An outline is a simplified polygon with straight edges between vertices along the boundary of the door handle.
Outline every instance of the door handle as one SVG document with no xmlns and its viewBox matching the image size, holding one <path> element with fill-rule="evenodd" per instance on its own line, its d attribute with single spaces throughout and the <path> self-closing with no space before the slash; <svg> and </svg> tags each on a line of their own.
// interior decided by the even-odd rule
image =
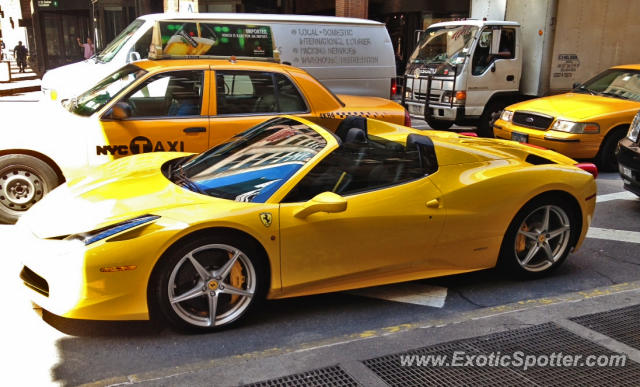
<svg viewBox="0 0 640 387">
<path fill-rule="evenodd" d="M 183 129 L 183 132 L 188 133 L 195 133 L 206 132 L 206 128 L 204 127 L 190 127 Z"/>
<path fill-rule="evenodd" d="M 507 75 L 506 80 L 509 81 L 513 81 L 514 79 L 514 75 Z"/>
<path fill-rule="evenodd" d="M 429 208 L 439 208 L 440 206 L 440 200 L 438 197 L 427 202 L 426 205 Z"/>
</svg>

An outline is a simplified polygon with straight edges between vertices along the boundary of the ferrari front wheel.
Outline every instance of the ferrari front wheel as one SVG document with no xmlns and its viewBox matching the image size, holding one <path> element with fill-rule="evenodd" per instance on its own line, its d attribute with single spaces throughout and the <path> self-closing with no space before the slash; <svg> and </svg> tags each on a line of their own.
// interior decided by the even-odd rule
<svg viewBox="0 0 640 387">
<path fill-rule="evenodd" d="M 186 243 L 163 258 L 154 272 L 150 288 L 150 300 L 164 319 L 176 328 L 183 330 L 200 331 L 209 331 L 227 327 L 241 320 L 265 294 L 265 282 L 263 260 L 259 259 L 259 252 L 250 243 L 242 238 L 230 238 L 202 237 Z"/>
<path fill-rule="evenodd" d="M 522 208 L 513 220 L 508 229 L 502 244 L 500 255 L 500 264 L 516 274 L 531 277 L 539 276 L 547 273 L 559 266 L 566 258 L 572 246 L 572 239 L 574 228 L 578 226 L 569 205 L 563 201 L 557 200 L 542 200 L 530 202 Z"/>
</svg>

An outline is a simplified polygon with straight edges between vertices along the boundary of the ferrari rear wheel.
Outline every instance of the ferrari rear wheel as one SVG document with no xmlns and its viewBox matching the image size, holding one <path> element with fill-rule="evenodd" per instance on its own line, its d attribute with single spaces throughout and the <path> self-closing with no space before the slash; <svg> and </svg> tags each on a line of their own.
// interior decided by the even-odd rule
<svg viewBox="0 0 640 387">
<path fill-rule="evenodd" d="M 512 222 L 503 241 L 500 258 L 501 264 L 517 274 L 532 277 L 548 273 L 560 265 L 566 258 L 572 246 L 572 236 L 577 223 L 572 216 L 571 207 L 562 201 L 552 200 L 536 200 L 526 205 L 516 216 Z"/>
<path fill-rule="evenodd" d="M 150 289 L 150 298 L 155 298 L 155 305 L 164 319 L 178 329 L 197 331 L 209 331 L 227 327 L 242 319 L 265 294 L 263 262 L 251 244 L 241 238 L 200 237 L 187 243 L 164 258 L 154 272 L 154 276 Z"/>
</svg>

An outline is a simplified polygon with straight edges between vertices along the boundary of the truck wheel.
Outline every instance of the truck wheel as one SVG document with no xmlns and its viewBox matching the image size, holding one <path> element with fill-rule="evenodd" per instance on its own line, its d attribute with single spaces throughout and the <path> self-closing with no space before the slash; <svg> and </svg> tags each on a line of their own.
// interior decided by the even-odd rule
<svg viewBox="0 0 640 387">
<path fill-rule="evenodd" d="M 438 130 L 446 130 L 450 128 L 453 124 L 453 122 L 434 119 L 433 118 L 429 118 L 427 119 L 426 120 L 427 124 L 433 129 Z"/>
<path fill-rule="evenodd" d="M 0 222 L 7 223 L 15 223 L 20 216 L 47 193 L 57 186 L 60 182 L 54 170 L 45 162 L 32 156 L 20 154 L 12 154 L 8 155 L 0 156 Z"/>
<path fill-rule="evenodd" d="M 626 134 L 627 130 L 623 128 L 615 129 L 608 134 L 605 138 L 596 157 L 596 162 L 601 170 L 608 172 L 617 171 L 618 167 L 617 159 L 615 155 L 615 150 L 618 143 Z"/>
<path fill-rule="evenodd" d="M 494 114 L 498 114 L 508 105 L 503 102 L 490 102 L 486 107 L 483 113 L 480 117 L 477 127 L 477 134 L 481 137 L 494 138 L 493 126 L 494 118 Z"/>
</svg>

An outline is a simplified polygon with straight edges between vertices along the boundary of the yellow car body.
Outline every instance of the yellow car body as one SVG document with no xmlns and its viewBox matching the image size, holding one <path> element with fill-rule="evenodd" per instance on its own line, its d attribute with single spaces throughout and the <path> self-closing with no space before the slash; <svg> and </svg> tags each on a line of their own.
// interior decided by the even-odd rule
<svg viewBox="0 0 640 387">
<path fill-rule="evenodd" d="M 505 120 L 505 113 L 493 125 L 494 135 L 498 138 L 522 141 L 553 150 L 576 159 L 599 159 L 603 165 L 607 157 L 612 161 L 616 142 L 624 136 L 635 114 L 640 108 L 640 90 L 633 90 L 638 88 L 640 76 L 640 65 L 614 66 L 585 84 L 598 86 L 600 81 L 596 78 L 604 79 L 613 71 L 620 71 L 623 75 L 616 85 L 616 80 L 600 92 L 594 92 L 578 87 L 573 92 L 529 100 L 509 106 L 504 110 L 520 116 L 520 121 L 516 123 L 513 118 Z M 587 125 L 580 133 L 555 130 L 554 126 L 558 121 L 564 121 Z M 630 87 L 621 84 L 622 80 L 630 83 Z M 539 118 L 543 121 L 542 125 L 538 125 Z M 609 142 L 604 140 L 612 138 Z"/>
<path fill-rule="evenodd" d="M 322 123 L 327 128 L 334 129 L 344 117 L 358 115 L 400 124 L 405 123 L 405 109 L 398 104 L 384 98 L 342 95 L 336 96 L 305 71 L 291 66 L 267 62 L 202 59 L 175 59 L 171 60 L 146 60 L 127 65 L 76 98 L 62 103 L 42 103 L 38 115 L 40 119 L 30 118 L 23 129 L 3 133 L 0 157 L 18 155 L 29 160 L 27 167 L 13 164 L 7 159 L 0 158 L 0 172 L 24 176 L 15 183 L 27 188 L 36 184 L 26 173 L 44 182 L 42 193 L 31 190 L 24 195 L 16 195 L 0 190 L 0 221 L 13 221 L 43 195 L 61 182 L 86 174 L 88 169 L 127 155 L 158 151 L 201 152 L 269 118 L 282 114 L 293 114 Z"/>
<path fill-rule="evenodd" d="M 34 302 L 55 314 L 70 318 L 112 320 L 136 320 L 149 318 L 150 281 L 163 257 L 191 236 L 221 231 L 242 234 L 259 245 L 267 259 L 267 298 L 273 299 L 337 291 L 480 270 L 496 266 L 503 239 L 514 218 L 532 199 L 553 194 L 571 203 L 573 209 L 571 246 L 576 250 L 584 239 L 595 208 L 596 184 L 592 175 L 574 166 L 574 161 L 557 153 L 503 140 L 473 138 L 446 132 L 422 131 L 371 119 L 367 120 L 368 135 L 405 147 L 409 134 L 430 138 L 437 161 L 437 170 L 420 177 L 340 196 L 335 192 L 323 192 L 305 201 L 287 200 L 303 179 L 343 145 L 332 133 L 307 120 L 290 117 L 285 118 L 317 132 L 327 145 L 261 203 L 222 199 L 198 193 L 170 181 L 163 171 L 169 161 L 188 156 L 183 153 L 154 153 L 123 158 L 98 168 L 85 177 L 74 180 L 58 188 L 27 212 L 17 224 L 26 239 L 22 250 L 24 266 L 22 278 L 31 289 Z M 152 214 L 152 221 L 86 245 L 69 235 L 93 235 L 123 221 Z M 210 282 L 213 290 L 219 283 Z"/>
</svg>

